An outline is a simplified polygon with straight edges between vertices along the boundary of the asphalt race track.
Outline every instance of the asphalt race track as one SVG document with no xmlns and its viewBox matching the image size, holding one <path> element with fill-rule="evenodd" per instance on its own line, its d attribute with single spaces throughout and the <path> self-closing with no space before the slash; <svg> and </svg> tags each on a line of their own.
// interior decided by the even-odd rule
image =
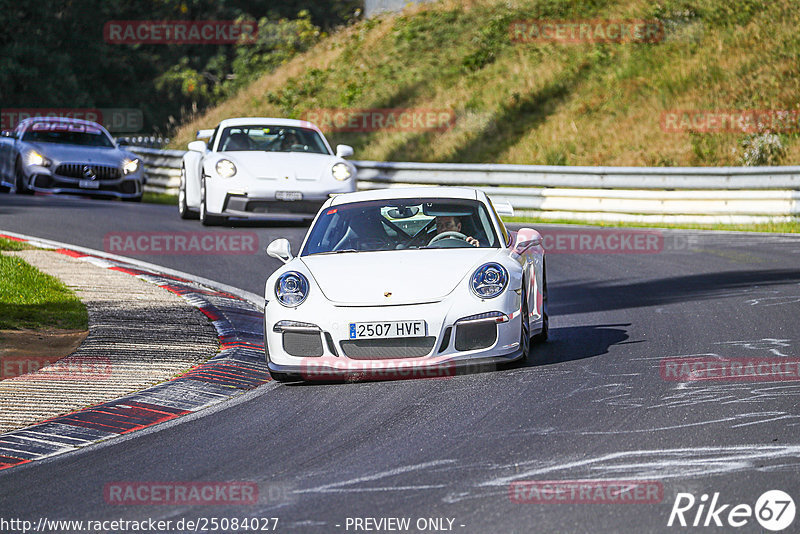
<svg viewBox="0 0 800 534">
<path fill-rule="evenodd" d="M 754 505 L 763 492 L 778 488 L 797 498 L 800 487 L 800 383 L 796 380 L 744 380 L 676 381 L 662 377 L 665 359 L 687 357 L 798 360 L 800 349 L 800 237 L 664 231 L 657 251 L 620 254 L 553 253 L 547 256 L 551 322 L 551 341 L 534 349 L 530 363 L 522 367 L 441 379 L 297 386 L 269 383 L 219 408 L 71 453 L 0 472 L 0 517 L 26 519 L 115 520 L 279 517 L 277 532 L 357 532 L 353 518 L 408 518 L 423 531 L 451 528 L 454 532 L 615 532 L 730 531 L 732 527 L 685 529 L 666 526 L 678 493 L 718 495 L 719 503 L 730 505 L 720 519 L 736 504 Z M 258 254 L 126 254 L 257 293 L 278 262 L 262 254 L 268 241 L 287 236 L 296 252 L 306 227 L 256 223 L 208 230 L 195 221 L 179 220 L 175 207 L 57 197 L 0 195 L 0 229 L 103 250 L 105 237 L 114 232 L 254 232 L 259 238 Z M 106 503 L 104 487 L 119 482 L 227 482 L 254 481 L 259 487 L 258 505 L 118 505 Z M 571 481 L 587 479 L 660 481 L 663 492 L 657 502 L 513 502 L 509 484 L 521 481 Z M 762 532 L 752 516 L 738 532 Z M 591 232 L 583 227 L 569 227 L 570 232 Z M 697 505 L 685 517 L 693 522 Z"/>
</svg>

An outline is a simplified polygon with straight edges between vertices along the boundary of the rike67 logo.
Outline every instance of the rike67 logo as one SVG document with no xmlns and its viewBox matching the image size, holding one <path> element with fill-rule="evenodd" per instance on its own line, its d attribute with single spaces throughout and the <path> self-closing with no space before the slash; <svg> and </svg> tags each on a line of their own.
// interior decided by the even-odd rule
<svg viewBox="0 0 800 534">
<path fill-rule="evenodd" d="M 796 511 L 795 504 L 791 496 L 780 490 L 769 490 L 762 494 L 756 501 L 755 506 L 743 503 L 735 505 L 720 502 L 720 493 L 715 491 L 709 503 L 709 494 L 704 494 L 698 499 L 690 493 L 678 493 L 670 514 L 667 526 L 696 527 L 720 527 L 724 526 L 739 528 L 750 524 L 754 518 L 762 528 L 774 532 L 783 531 L 793 523 Z"/>
</svg>

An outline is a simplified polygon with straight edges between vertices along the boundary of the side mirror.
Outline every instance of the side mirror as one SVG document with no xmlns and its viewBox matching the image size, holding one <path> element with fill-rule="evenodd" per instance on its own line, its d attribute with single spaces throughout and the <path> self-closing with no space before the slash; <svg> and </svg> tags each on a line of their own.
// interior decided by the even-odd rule
<svg viewBox="0 0 800 534">
<path fill-rule="evenodd" d="M 279 259 L 285 263 L 291 260 L 293 257 L 291 253 L 291 245 L 287 238 L 281 238 L 273 241 L 267 246 L 266 253 L 270 256 Z"/>
<path fill-rule="evenodd" d="M 517 242 L 513 251 L 519 254 L 526 252 L 530 248 L 542 245 L 542 237 L 537 230 L 527 228 L 521 228 L 517 234 Z"/>
<path fill-rule="evenodd" d="M 195 141 L 188 143 L 187 148 L 192 151 L 203 153 L 206 151 L 207 147 L 206 142 L 197 140 L 199 141 Z"/>
<path fill-rule="evenodd" d="M 336 156 L 342 158 L 346 158 L 351 156 L 355 153 L 352 147 L 348 145 L 339 144 L 336 148 Z"/>
</svg>

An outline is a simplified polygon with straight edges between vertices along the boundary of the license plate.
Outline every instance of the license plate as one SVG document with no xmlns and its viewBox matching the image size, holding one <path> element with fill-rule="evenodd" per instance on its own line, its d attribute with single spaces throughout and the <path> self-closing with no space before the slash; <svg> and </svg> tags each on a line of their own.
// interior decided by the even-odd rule
<svg viewBox="0 0 800 534">
<path fill-rule="evenodd" d="M 89 180 L 80 180 L 79 183 L 79 187 L 81 188 L 92 189 L 99 189 L 100 185 L 100 183 L 95 181 Z"/>
<path fill-rule="evenodd" d="M 426 323 L 422 320 L 414 321 L 399 321 L 379 322 L 349 323 L 349 339 L 391 338 L 412 337 L 421 337 L 426 335 Z"/>
<path fill-rule="evenodd" d="M 296 191 L 277 191 L 275 195 L 277 200 L 291 201 L 295 201 L 302 200 L 303 197 L 302 192 Z"/>
</svg>

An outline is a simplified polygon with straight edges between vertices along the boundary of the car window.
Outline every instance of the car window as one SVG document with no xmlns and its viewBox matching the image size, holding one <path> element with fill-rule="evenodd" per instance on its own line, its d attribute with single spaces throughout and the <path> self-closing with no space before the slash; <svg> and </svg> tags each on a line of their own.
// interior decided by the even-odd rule
<svg viewBox="0 0 800 534">
<path fill-rule="evenodd" d="M 473 247 L 465 238 L 469 237 L 477 240 L 480 247 L 499 247 L 500 242 L 485 206 L 474 200 L 420 198 L 416 199 L 397 199 L 351 203 L 328 208 L 318 218 L 310 232 L 301 255 L 332 253 L 340 251 L 379 251 L 442 248 Z"/>
<path fill-rule="evenodd" d="M 299 152 L 321 154 L 330 154 L 319 133 L 311 129 L 285 126 L 252 125 L 250 126 L 234 126 L 223 129 L 220 140 L 219 152 L 244 151 L 290 152 Z"/>
<path fill-rule="evenodd" d="M 207 145 L 209 150 L 213 150 L 215 139 L 216 141 L 218 130 L 219 132 L 219 126 L 217 126 L 214 130 L 209 140 Z"/>
<path fill-rule="evenodd" d="M 497 212 L 490 198 L 489 201 L 489 206 L 490 206 L 495 218 L 498 222 L 502 236 L 503 242 L 510 246 L 511 242 L 511 236 Z"/>
<path fill-rule="evenodd" d="M 111 139 L 101 129 L 85 124 L 62 122 L 36 122 L 31 125 L 22 136 L 22 141 L 65 144 L 111 148 L 115 146 Z"/>
</svg>

